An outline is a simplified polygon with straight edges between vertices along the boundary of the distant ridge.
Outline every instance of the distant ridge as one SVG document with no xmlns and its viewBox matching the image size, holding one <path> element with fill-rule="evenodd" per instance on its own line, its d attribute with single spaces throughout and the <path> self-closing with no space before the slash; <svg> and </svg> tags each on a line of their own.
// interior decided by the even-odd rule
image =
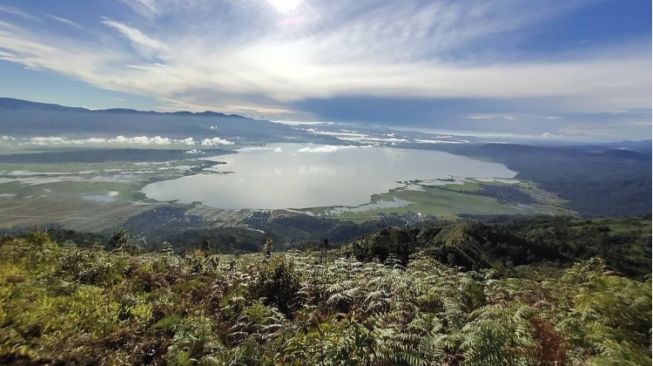
<svg viewBox="0 0 653 366">
<path fill-rule="evenodd" d="M 63 106 L 56 104 L 34 102 L 25 100 L 10 98 L 0 97 L 0 108 L 7 109 L 16 109 L 39 110 L 60 110 L 83 111 L 92 111 L 86 108 L 78 107 L 71 107 Z"/>
<path fill-rule="evenodd" d="M 77 107 L 63 106 L 58 104 L 44 103 L 5 97 L 0 97 L 0 109 L 42 110 L 45 111 L 73 111 L 95 113 L 143 114 L 166 115 L 205 116 L 225 117 L 251 119 L 237 114 L 229 114 L 212 111 L 197 112 L 183 111 L 168 112 L 148 111 L 143 111 L 134 109 L 124 108 L 92 109 L 81 107 Z"/>
<path fill-rule="evenodd" d="M 96 110 L 80 107 L 69 107 L 56 104 L 42 103 L 12 98 L 0 98 L 0 134 L 12 137 L 34 137 L 51 136 L 83 138 L 99 137 L 104 138 L 113 138 L 117 136 L 160 136 L 172 139 L 186 139 L 191 138 L 204 144 L 205 147 L 214 147 L 222 141 L 226 141 L 236 144 L 264 144 L 278 142 L 319 142 L 334 144 L 340 142 L 334 137 L 317 135 L 285 125 L 261 119 L 255 119 L 235 114 L 227 114 L 213 111 L 197 112 L 184 111 L 168 112 L 146 111 L 124 108 L 115 108 Z"/>
</svg>

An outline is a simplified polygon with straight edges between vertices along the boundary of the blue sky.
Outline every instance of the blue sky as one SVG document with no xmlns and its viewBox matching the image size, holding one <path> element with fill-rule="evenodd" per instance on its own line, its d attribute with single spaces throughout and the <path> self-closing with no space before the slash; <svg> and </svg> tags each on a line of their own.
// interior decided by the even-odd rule
<svg viewBox="0 0 653 366">
<path fill-rule="evenodd" d="M 271 119 L 330 121 L 381 124 L 405 128 L 589 140 L 641 139 L 651 137 L 651 2 L 647 0 L 449 0 L 435 1 L 413 0 L 110 0 L 98 1 L 76 0 L 47 1 L 33 0 L 0 0 L 0 95 L 91 108 L 124 107 L 150 110 L 213 110 Z"/>
</svg>

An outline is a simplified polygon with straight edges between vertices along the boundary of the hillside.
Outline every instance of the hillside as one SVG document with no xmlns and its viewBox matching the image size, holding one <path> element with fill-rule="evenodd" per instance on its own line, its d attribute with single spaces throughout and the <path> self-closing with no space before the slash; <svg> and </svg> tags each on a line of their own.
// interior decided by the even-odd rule
<svg viewBox="0 0 653 366">
<path fill-rule="evenodd" d="M 413 228 L 388 228 L 332 250 L 274 252 L 269 256 L 257 253 L 234 256 L 193 249 L 176 256 L 168 245 L 158 252 L 144 253 L 123 234 L 115 235 L 107 245 L 111 250 L 95 245 L 78 246 L 70 241 L 56 243 L 46 233 L 33 233 L 20 238 L 6 237 L 0 242 L 0 364 L 60 364 L 285 365 L 349 364 L 381 365 L 618 364 L 626 360 L 633 365 L 650 365 L 651 282 L 650 277 L 650 220 L 588 221 L 564 217 L 554 226 L 544 218 L 488 224 L 470 222 L 431 224 Z M 630 267 L 630 261 L 606 262 L 597 250 L 609 258 L 614 252 L 627 253 L 642 267 Z M 589 245 L 599 231 L 604 234 L 603 245 Z M 588 243 L 583 252 L 573 253 L 574 246 Z M 548 228 L 559 236 L 543 235 Z M 628 277 L 619 270 L 634 270 Z M 618 243 L 616 238 L 628 238 L 628 242 Z"/>
<path fill-rule="evenodd" d="M 503 269 L 546 261 L 554 263 L 571 263 L 600 256 L 614 269 L 633 276 L 644 276 L 650 273 L 651 251 L 650 219 L 634 219 L 587 220 L 568 217 L 541 217 L 507 218 L 505 222 L 484 224 L 472 221 L 432 224 L 413 229 L 388 228 L 354 241 L 342 250 L 361 260 L 377 260 L 382 262 L 392 255 L 406 263 L 411 255 L 420 251 L 442 263 L 464 270 L 477 270 L 487 268 Z"/>
<path fill-rule="evenodd" d="M 509 144 L 480 144 L 442 145 L 434 148 L 457 154 L 488 159 L 505 164 L 509 168 L 518 172 L 517 178 L 534 182 L 542 189 L 555 193 L 567 202 L 567 206 L 583 216 L 596 217 L 604 216 L 613 217 L 651 214 L 651 140 L 635 143 L 609 144 L 589 146 L 532 146 Z M 412 144 L 411 148 L 421 148 Z"/>
<path fill-rule="evenodd" d="M 265 143 L 279 141 L 294 141 L 307 139 L 311 136 L 306 133 L 281 124 L 211 111 L 196 113 L 184 111 L 168 113 L 127 109 L 92 110 L 84 108 L 55 105 L 8 98 L 0 98 L 0 107 L 2 134 L 13 137 L 26 136 L 74 136 L 97 137 L 114 137 L 119 135 L 132 136 L 164 136 L 172 138 L 211 138 L 217 136 L 230 139 L 237 143 Z M 311 138 L 317 140 L 333 141 L 325 136 Z"/>
</svg>

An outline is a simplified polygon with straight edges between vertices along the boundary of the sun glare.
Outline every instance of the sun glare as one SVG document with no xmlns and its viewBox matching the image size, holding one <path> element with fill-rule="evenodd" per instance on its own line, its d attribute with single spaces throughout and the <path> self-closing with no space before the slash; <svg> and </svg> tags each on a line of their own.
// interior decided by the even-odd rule
<svg viewBox="0 0 653 366">
<path fill-rule="evenodd" d="M 277 12 L 284 14 L 291 12 L 297 8 L 302 2 L 302 0 L 267 0 L 269 4 L 273 6 Z"/>
</svg>

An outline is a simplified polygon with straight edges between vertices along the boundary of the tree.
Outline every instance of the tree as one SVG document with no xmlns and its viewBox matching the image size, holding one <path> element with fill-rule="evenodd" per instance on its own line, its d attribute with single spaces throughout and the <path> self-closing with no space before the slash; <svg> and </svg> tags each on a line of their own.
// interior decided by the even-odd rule
<svg viewBox="0 0 653 366">
<path fill-rule="evenodd" d="M 266 259 L 269 258 L 270 258 L 272 249 L 272 239 L 269 235 L 266 239 L 263 249 L 263 253 Z"/>
<path fill-rule="evenodd" d="M 124 248 L 128 245 L 129 241 L 129 236 L 128 232 L 124 230 L 119 230 L 121 231 L 114 232 L 114 233 L 110 239 L 108 245 L 113 249 L 119 249 Z"/>
</svg>

